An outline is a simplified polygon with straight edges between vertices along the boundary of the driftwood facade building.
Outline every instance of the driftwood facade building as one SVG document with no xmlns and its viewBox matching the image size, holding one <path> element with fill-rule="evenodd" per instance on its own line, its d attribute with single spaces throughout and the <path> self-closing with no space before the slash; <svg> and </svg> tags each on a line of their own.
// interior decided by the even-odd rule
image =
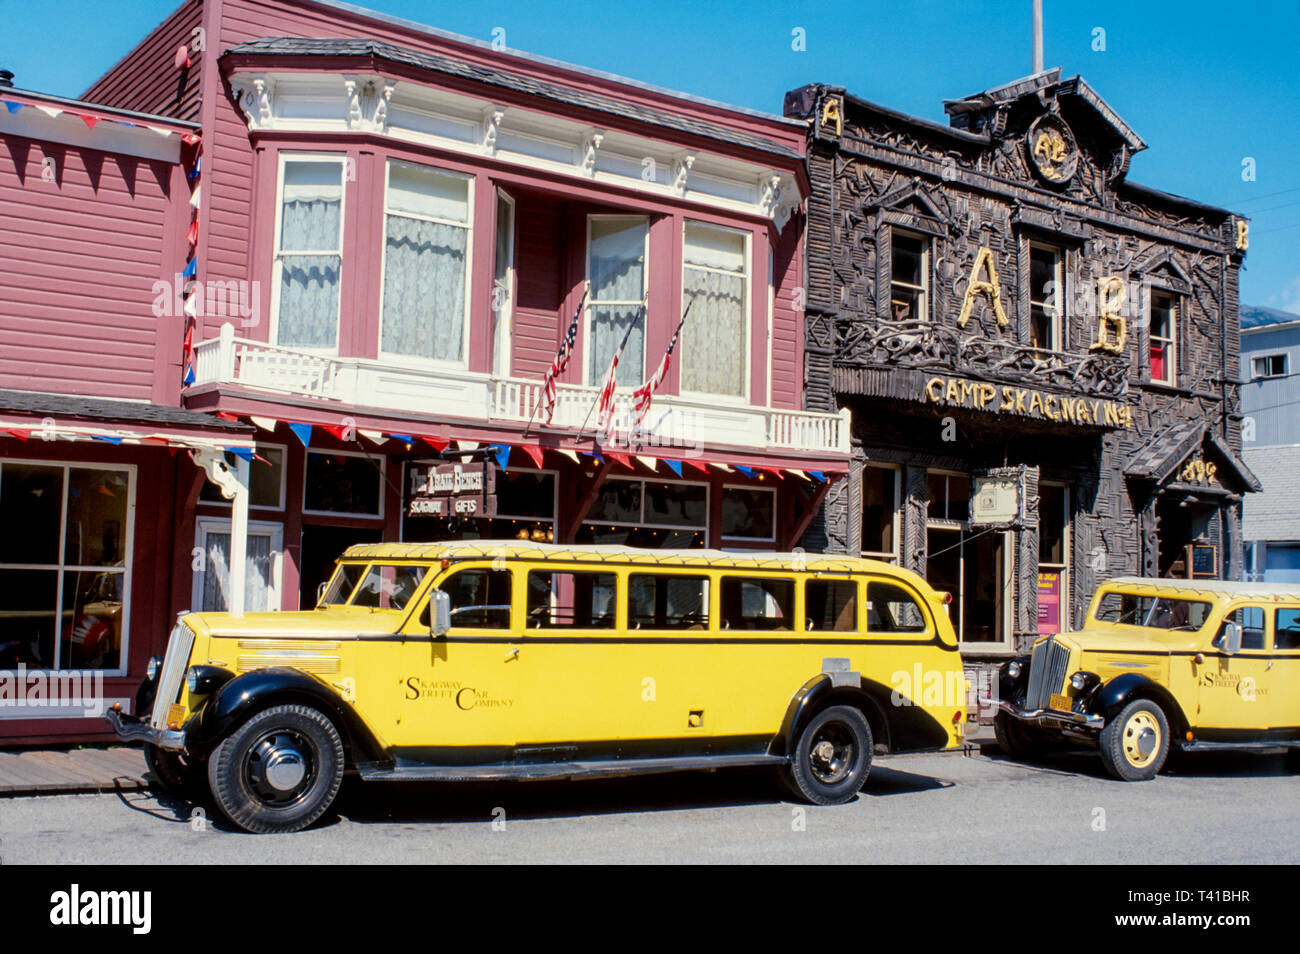
<svg viewBox="0 0 1300 954">
<path fill-rule="evenodd" d="M 1127 182 L 1130 158 L 1146 144 L 1081 78 L 1061 80 L 1059 68 L 946 104 L 949 127 L 901 114 L 854 97 L 843 89 L 812 84 L 787 94 L 786 115 L 807 120 L 811 184 L 807 228 L 806 402 L 810 410 L 852 409 L 852 475 L 833 490 L 806 546 L 873 556 L 910 567 L 953 594 L 951 614 L 972 669 L 1025 647 L 1040 633 L 1078 627 L 1097 583 L 1117 575 L 1241 576 L 1240 500 L 1258 484 L 1240 460 L 1238 274 L 1248 243 L 1248 224 L 1232 213 Z"/>
</svg>

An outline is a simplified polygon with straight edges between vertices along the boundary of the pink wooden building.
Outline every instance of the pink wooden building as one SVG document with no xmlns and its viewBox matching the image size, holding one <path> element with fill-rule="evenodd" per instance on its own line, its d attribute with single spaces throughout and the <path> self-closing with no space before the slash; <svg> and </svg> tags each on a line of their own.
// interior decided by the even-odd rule
<svg viewBox="0 0 1300 954">
<path fill-rule="evenodd" d="M 342 547 L 356 541 L 519 537 L 656 546 L 791 548 L 850 459 L 846 416 L 803 411 L 803 204 L 808 192 L 802 124 L 507 50 L 327 0 L 188 0 L 86 92 L 83 99 L 124 115 L 165 116 L 195 141 L 172 160 L 171 184 L 138 239 L 152 267 L 117 290 L 128 316 L 150 315 L 152 336 L 111 322 L 111 308 L 83 315 L 89 355 L 83 392 L 152 401 L 226 426 L 229 501 L 206 476 L 222 466 L 174 468 L 170 572 L 159 577 L 157 619 L 134 642 L 162 647 L 169 613 L 188 608 L 294 609 L 313 605 L 317 587 Z M 576 314 L 572 353 L 548 404 L 544 379 Z M 658 368 L 680 325 L 671 362 L 643 415 L 633 394 Z M 483 491 L 441 493 L 441 479 L 456 468 L 482 476 Z M 28 359 L 46 370 L 37 390 L 70 391 L 48 352 Z M 616 351 L 620 356 L 611 412 L 597 409 L 599 388 Z M 160 323 L 149 311 L 158 274 L 175 286 Z M 121 675 L 138 675 L 135 650 Z M 256 458 L 240 449 L 253 434 Z"/>
</svg>

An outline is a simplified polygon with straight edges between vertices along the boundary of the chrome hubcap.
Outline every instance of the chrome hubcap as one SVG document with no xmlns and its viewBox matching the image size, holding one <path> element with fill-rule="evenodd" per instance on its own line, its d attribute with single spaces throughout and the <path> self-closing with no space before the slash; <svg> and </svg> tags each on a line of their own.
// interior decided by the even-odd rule
<svg viewBox="0 0 1300 954">
<path fill-rule="evenodd" d="M 306 773 L 306 766 L 300 754 L 295 751 L 276 751 L 269 759 L 265 772 L 267 782 L 276 789 L 282 791 L 290 791 L 301 783 Z"/>
<path fill-rule="evenodd" d="M 309 740 L 298 732 L 287 729 L 274 729 L 264 734 L 249 748 L 245 761 L 245 777 L 250 788 L 259 800 L 270 807 L 286 807 L 298 801 L 315 781 L 315 752 Z"/>
</svg>

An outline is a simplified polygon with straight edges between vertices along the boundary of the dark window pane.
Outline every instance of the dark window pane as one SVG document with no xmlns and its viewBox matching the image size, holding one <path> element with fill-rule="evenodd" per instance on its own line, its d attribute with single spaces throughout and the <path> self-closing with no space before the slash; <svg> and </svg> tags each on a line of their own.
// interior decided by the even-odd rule
<svg viewBox="0 0 1300 954">
<path fill-rule="evenodd" d="M 256 453 L 262 460 L 255 459 L 249 463 L 249 504 L 253 507 L 276 508 L 281 506 L 280 492 L 284 470 L 284 450 L 277 447 L 258 447 Z M 200 500 L 207 502 L 227 502 L 216 484 L 205 480 L 200 493 Z M 227 451 L 224 456 L 231 469 L 235 467 L 238 458 L 232 453 Z"/>
<path fill-rule="evenodd" d="M 867 466 L 862 471 L 863 494 L 861 547 L 863 551 L 882 553 L 894 553 L 895 492 L 896 470 Z"/>
<path fill-rule="evenodd" d="M 85 566 L 123 566 L 126 557 L 125 540 L 129 486 L 129 473 L 125 471 L 74 468 L 69 471 L 68 505 L 64 565 Z"/>
<path fill-rule="evenodd" d="M 808 580 L 805 591 L 806 627 L 811 631 L 829 631 L 844 632 L 857 630 L 857 582 L 852 580 Z"/>
<path fill-rule="evenodd" d="M 508 629 L 510 625 L 511 589 L 510 572 L 478 569 L 460 571 L 443 581 L 438 587 L 449 594 L 452 628 Z"/>
<path fill-rule="evenodd" d="M 707 520 L 707 486 L 703 484 L 648 483 L 644 486 L 645 502 L 644 524 L 649 525 L 666 525 L 704 528 Z"/>
<path fill-rule="evenodd" d="M 924 616 L 915 599 L 906 591 L 894 585 L 872 581 L 868 583 L 868 631 L 877 633 L 900 632 L 923 632 L 926 627 Z"/>
<path fill-rule="evenodd" d="M 61 667 L 77 669 L 118 669 L 122 634 L 122 615 L 125 572 L 68 571 L 63 576 L 63 627 L 61 650 Z"/>
<path fill-rule="evenodd" d="M 794 594 L 794 581 L 785 579 L 747 578 L 728 576 L 721 580 L 721 615 L 724 629 L 738 630 L 791 630 L 793 626 Z"/>
<path fill-rule="evenodd" d="M 311 511 L 372 515 L 380 515 L 381 479 L 378 462 L 364 457 L 324 453 L 308 453 L 307 460 L 304 508 Z"/>
<path fill-rule="evenodd" d="M 893 271 L 892 275 L 893 281 L 915 286 L 923 286 L 923 243 L 921 239 L 894 232 L 892 238 Z"/>
<path fill-rule="evenodd" d="M 698 630 L 707 628 L 709 624 L 708 578 L 662 574 L 632 574 L 629 578 L 628 601 L 628 626 L 633 629 Z"/>
<path fill-rule="evenodd" d="M 729 487 L 723 489 L 722 510 L 722 535 L 726 537 L 739 537 L 766 540 L 774 539 L 775 505 L 775 493 L 769 490 Z"/>
<path fill-rule="evenodd" d="M 1065 488 L 1059 486 L 1040 484 L 1039 489 L 1040 563 L 1061 564 L 1066 563 L 1065 548 L 1065 528 L 1066 524 L 1065 503 Z"/>
<path fill-rule="evenodd" d="M 628 522 L 639 523 L 641 519 L 641 506 L 642 486 L 640 481 L 616 480 L 607 480 L 603 485 L 588 514 L 588 521 Z"/>
<path fill-rule="evenodd" d="M 1291 650 L 1300 649 L 1300 609 L 1277 609 L 1275 616 L 1275 635 L 1274 648 L 1280 650 Z"/>
<path fill-rule="evenodd" d="M 15 669 L 20 662 L 30 668 L 45 669 L 54 667 L 54 640 L 56 617 L 58 570 L 26 570 L 6 569 L 0 572 L 0 669 Z"/>
<path fill-rule="evenodd" d="M 1031 300 L 1039 302 L 1048 302 L 1053 301 L 1055 296 L 1051 286 L 1055 279 L 1057 255 L 1049 250 L 1037 247 L 1031 247 L 1031 283 L 1030 294 Z"/>
<path fill-rule="evenodd" d="M 553 519 L 555 498 L 554 485 L 554 475 L 516 471 L 506 472 L 497 471 L 495 478 L 497 496 L 497 515 L 505 517 Z"/>
<path fill-rule="evenodd" d="M 63 468 L 4 461 L 0 466 L 0 535 L 0 563 L 41 564 L 57 564 L 59 560 L 59 535 L 62 510 Z M 53 598 L 49 608 L 53 613 Z"/>
<path fill-rule="evenodd" d="M 616 575 L 612 573 L 589 572 L 559 573 L 532 571 L 528 574 L 527 601 L 527 627 L 532 628 L 567 627 L 589 629 L 613 629 L 615 624 Z"/>
</svg>

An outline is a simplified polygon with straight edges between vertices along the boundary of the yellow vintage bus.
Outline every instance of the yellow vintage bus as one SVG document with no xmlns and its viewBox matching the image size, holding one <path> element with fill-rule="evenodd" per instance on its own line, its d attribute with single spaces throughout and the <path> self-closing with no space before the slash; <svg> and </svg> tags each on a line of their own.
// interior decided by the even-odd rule
<svg viewBox="0 0 1300 954">
<path fill-rule="evenodd" d="M 180 795 L 206 783 L 218 808 L 236 825 L 253 832 L 292 831 L 309 825 L 330 807 L 346 770 L 370 780 L 478 780 L 562 778 L 772 764 L 798 796 L 820 805 L 849 801 L 865 782 L 874 753 L 944 749 L 960 744 L 966 715 L 966 681 L 944 600 L 917 575 L 880 562 L 837 556 L 469 541 L 434 544 L 360 544 L 344 552 L 314 611 L 182 615 L 137 704 L 137 715 L 108 713 L 120 737 L 144 742 L 154 777 Z"/>
</svg>

